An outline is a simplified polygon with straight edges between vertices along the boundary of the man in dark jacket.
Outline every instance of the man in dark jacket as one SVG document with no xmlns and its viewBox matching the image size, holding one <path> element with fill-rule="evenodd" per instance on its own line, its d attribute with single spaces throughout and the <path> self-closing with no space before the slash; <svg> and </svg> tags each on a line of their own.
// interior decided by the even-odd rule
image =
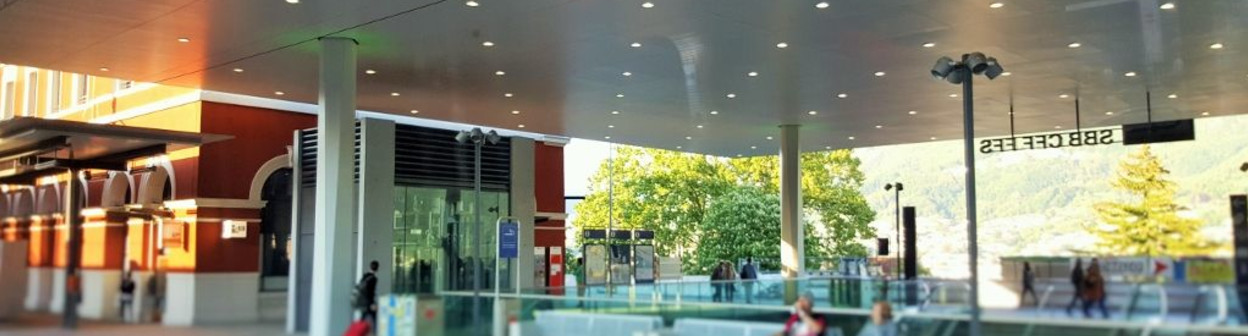
<svg viewBox="0 0 1248 336">
<path fill-rule="evenodd" d="M 1085 286 L 1084 281 L 1084 274 L 1081 259 L 1076 258 L 1076 261 L 1073 269 L 1071 273 L 1071 280 L 1074 290 L 1073 297 L 1066 309 L 1067 315 L 1071 315 L 1071 311 L 1076 305 L 1083 302 L 1084 290 Z"/>
<path fill-rule="evenodd" d="M 365 273 L 359 281 L 356 286 L 355 308 L 361 312 L 361 319 L 367 321 L 372 329 L 376 329 L 376 317 L 377 309 L 376 298 L 377 272 L 379 268 L 379 262 L 374 260 L 369 263 L 369 271 Z"/>
<path fill-rule="evenodd" d="M 754 287 L 758 277 L 756 266 L 752 262 L 752 257 L 747 257 L 745 263 L 741 268 L 739 276 L 745 291 L 744 295 L 747 303 L 753 303 L 754 291 Z"/>
</svg>

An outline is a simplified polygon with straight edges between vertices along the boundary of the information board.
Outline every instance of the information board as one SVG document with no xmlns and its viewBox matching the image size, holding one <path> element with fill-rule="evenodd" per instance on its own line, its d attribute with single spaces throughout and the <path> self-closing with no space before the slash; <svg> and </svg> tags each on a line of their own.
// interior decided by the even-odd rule
<svg viewBox="0 0 1248 336">
<path fill-rule="evenodd" d="M 606 284 L 607 280 L 608 266 L 608 259 L 606 246 L 602 245 L 584 245 L 584 282 L 588 285 L 601 285 Z"/>
<path fill-rule="evenodd" d="M 514 259 L 518 257 L 519 244 L 519 223 L 511 219 L 499 219 L 498 232 L 499 237 L 498 242 L 498 257 L 504 259 Z"/>
</svg>

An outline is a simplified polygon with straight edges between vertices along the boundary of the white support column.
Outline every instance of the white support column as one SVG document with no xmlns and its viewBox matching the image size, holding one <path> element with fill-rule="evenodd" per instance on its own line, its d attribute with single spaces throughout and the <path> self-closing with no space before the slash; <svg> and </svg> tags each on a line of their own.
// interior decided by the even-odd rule
<svg viewBox="0 0 1248 336">
<path fill-rule="evenodd" d="M 349 305 L 349 299 L 354 271 L 350 251 L 353 220 L 350 215 L 354 202 L 349 191 L 353 189 L 354 124 L 356 85 L 356 41 L 347 38 L 329 37 L 320 40 L 321 48 L 319 101 L 315 204 L 315 235 L 313 241 L 313 267 L 311 296 L 310 336 L 341 335 L 350 323 L 352 315 Z"/>
<path fill-rule="evenodd" d="M 395 125 L 391 120 L 364 118 L 361 122 L 360 140 L 359 195 L 358 218 L 359 238 L 356 264 L 357 268 L 353 275 L 359 276 L 368 270 L 369 263 L 374 260 L 380 263 L 377 276 L 377 295 L 390 294 L 392 285 L 394 217 Z"/>
<path fill-rule="evenodd" d="M 801 218 L 802 205 L 800 167 L 799 125 L 781 125 L 780 167 L 781 219 L 781 256 L 782 276 L 787 279 L 791 279 L 802 276 L 804 270 L 803 224 Z"/>
<path fill-rule="evenodd" d="M 511 216 L 519 220 L 519 232 L 518 251 L 516 272 L 510 276 L 515 280 L 517 292 L 521 289 L 534 288 L 534 244 L 536 207 L 535 182 L 535 143 L 533 139 L 518 137 L 512 137 L 511 142 Z"/>
</svg>

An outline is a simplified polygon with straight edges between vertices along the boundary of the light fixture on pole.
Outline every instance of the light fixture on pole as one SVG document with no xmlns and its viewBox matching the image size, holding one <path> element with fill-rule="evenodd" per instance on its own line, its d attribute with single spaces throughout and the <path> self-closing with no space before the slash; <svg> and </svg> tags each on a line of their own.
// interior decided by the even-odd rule
<svg viewBox="0 0 1248 336">
<path fill-rule="evenodd" d="M 474 128 L 470 130 L 461 131 L 455 136 L 455 140 L 461 144 L 472 143 L 474 147 L 474 199 L 473 212 L 475 216 L 475 224 L 473 228 L 474 253 L 475 255 L 473 269 L 473 318 L 474 324 L 480 324 L 480 292 L 482 285 L 482 272 L 483 264 L 481 246 L 481 227 L 484 225 L 481 220 L 481 158 L 482 148 L 485 143 L 496 144 L 502 139 L 495 131 L 484 132 L 479 128 Z"/>
<path fill-rule="evenodd" d="M 938 59 L 930 72 L 936 79 L 943 79 L 953 84 L 961 84 L 963 88 L 963 104 L 964 150 L 966 169 L 966 206 L 970 276 L 970 303 L 971 307 L 970 336 L 981 336 L 981 310 L 979 304 L 977 226 L 975 183 L 973 109 L 973 76 L 982 74 L 990 80 L 1002 75 L 1004 69 L 994 57 L 988 57 L 978 51 L 963 55 L 960 63 L 948 57 Z"/>
<path fill-rule="evenodd" d="M 886 184 L 885 189 L 886 191 L 893 190 L 895 198 L 894 201 L 896 216 L 895 234 L 897 247 L 895 250 L 897 254 L 897 266 L 896 270 L 899 279 L 901 278 L 902 260 L 903 255 L 901 252 L 902 244 L 900 236 L 901 236 L 900 227 L 901 219 L 899 195 L 900 191 L 904 190 L 904 185 L 898 181 L 894 183 Z"/>
</svg>

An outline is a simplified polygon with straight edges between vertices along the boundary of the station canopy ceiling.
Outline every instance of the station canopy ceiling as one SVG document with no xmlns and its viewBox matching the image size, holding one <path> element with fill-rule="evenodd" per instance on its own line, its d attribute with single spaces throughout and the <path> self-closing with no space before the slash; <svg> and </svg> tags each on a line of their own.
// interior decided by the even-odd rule
<svg viewBox="0 0 1248 336">
<path fill-rule="evenodd" d="M 783 0 L 523 0 L 432 1 L 428 0 L 17 0 L 0 6 L 0 62 L 309 103 L 317 102 L 318 36 L 349 36 L 359 41 L 359 107 L 367 110 L 517 130 L 727 156 L 775 154 L 780 124 L 801 124 L 803 150 L 875 146 L 961 138 L 961 88 L 932 78 L 928 71 L 938 57 L 981 51 L 1000 60 L 1010 76 L 976 80 L 976 130 L 981 137 L 1009 134 L 1009 106 L 1014 107 L 1018 133 L 1075 128 L 1075 97 L 1080 99 L 1083 128 L 1145 122 L 1145 92 L 1150 90 L 1155 121 L 1244 114 L 1248 93 L 1248 0 L 1159 1 L 1147 0 L 992 1 L 974 0 L 925 1 L 917 0 L 829 1 Z"/>
</svg>

